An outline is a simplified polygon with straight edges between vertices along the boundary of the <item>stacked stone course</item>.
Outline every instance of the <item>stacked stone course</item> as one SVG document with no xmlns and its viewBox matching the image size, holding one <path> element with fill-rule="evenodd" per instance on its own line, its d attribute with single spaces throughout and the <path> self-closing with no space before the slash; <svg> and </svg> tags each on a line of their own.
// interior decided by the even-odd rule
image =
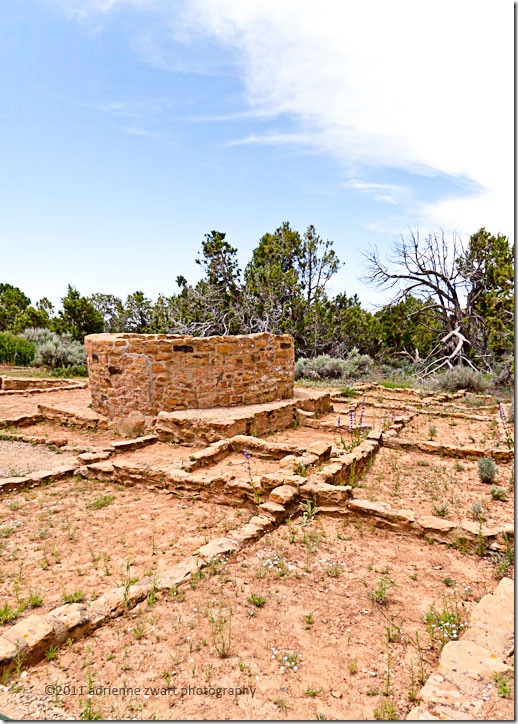
<svg viewBox="0 0 518 724">
<path fill-rule="evenodd" d="M 263 333 L 249 335 L 200 337 L 153 334 L 108 334 L 88 335 L 85 340 L 93 409 L 111 419 L 123 417 L 134 411 L 147 415 L 155 415 L 161 411 L 255 404 L 293 397 L 294 378 L 294 345 L 292 336 Z"/>
</svg>

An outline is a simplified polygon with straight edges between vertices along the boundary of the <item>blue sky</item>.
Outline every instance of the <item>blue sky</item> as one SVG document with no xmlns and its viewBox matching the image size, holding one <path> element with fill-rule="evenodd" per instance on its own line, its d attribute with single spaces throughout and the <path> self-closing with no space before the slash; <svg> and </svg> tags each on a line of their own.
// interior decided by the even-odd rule
<svg viewBox="0 0 518 724">
<path fill-rule="evenodd" d="M 302 233 L 312 223 L 323 238 L 332 240 L 344 266 L 333 282 L 331 292 L 357 293 L 367 308 L 385 298 L 361 282 L 361 252 L 374 245 L 387 254 L 396 239 L 410 228 L 457 230 L 465 239 L 481 226 L 511 236 L 513 225 L 513 4 L 511 0 L 370 0 L 310 0 L 12 0 L 0 4 L 0 100 L 1 280 L 21 287 L 34 301 L 46 295 L 58 306 L 69 282 L 83 294 L 113 293 L 121 297 L 140 289 L 152 298 L 176 291 L 175 278 L 179 273 L 194 281 L 200 276 L 194 261 L 205 234 L 214 229 L 226 232 L 244 267 L 261 236 L 287 221 Z"/>
</svg>

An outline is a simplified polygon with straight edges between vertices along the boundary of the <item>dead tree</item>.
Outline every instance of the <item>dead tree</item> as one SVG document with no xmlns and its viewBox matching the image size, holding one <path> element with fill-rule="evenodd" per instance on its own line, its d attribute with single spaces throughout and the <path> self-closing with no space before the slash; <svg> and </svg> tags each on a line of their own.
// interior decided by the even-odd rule
<svg viewBox="0 0 518 724">
<path fill-rule="evenodd" d="M 429 311 L 440 323 L 441 332 L 433 351 L 425 360 L 420 360 L 426 375 L 431 374 L 441 368 L 465 364 L 473 366 L 468 357 L 473 343 L 471 337 L 478 321 L 470 303 L 469 293 L 470 283 L 459 267 L 459 260 L 466 255 L 461 239 L 455 234 L 448 240 L 444 233 L 430 233 L 425 239 L 421 239 L 418 231 L 411 230 L 408 237 L 402 236 L 396 244 L 393 256 L 388 263 L 383 263 L 376 249 L 365 254 L 367 270 L 366 280 L 380 288 L 393 290 L 395 294 L 390 303 L 396 304 L 410 295 L 422 300 L 424 304 L 420 311 Z"/>
</svg>

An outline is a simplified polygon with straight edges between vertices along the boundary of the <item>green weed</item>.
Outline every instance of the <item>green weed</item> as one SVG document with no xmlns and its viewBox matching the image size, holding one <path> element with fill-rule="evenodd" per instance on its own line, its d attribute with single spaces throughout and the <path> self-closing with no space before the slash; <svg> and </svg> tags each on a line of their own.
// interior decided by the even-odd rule
<svg viewBox="0 0 518 724">
<path fill-rule="evenodd" d="M 375 588 L 371 589 L 369 592 L 369 598 L 375 603 L 382 605 L 386 605 L 388 595 L 392 588 L 396 586 L 395 582 L 387 576 L 383 576 L 380 580 Z"/>
<path fill-rule="evenodd" d="M 93 500 L 89 507 L 96 509 L 100 509 L 105 507 L 111 504 L 115 497 L 113 494 L 102 494 Z"/>
<path fill-rule="evenodd" d="M 257 607 L 261 607 L 265 605 L 266 599 L 262 596 L 252 593 L 248 599 L 250 603 Z"/>
</svg>

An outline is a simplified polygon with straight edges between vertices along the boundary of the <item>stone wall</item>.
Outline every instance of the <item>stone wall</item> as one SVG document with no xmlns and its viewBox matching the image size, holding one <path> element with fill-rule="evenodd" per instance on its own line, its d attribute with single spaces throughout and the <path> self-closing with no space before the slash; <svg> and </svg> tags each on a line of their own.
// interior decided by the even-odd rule
<svg viewBox="0 0 518 724">
<path fill-rule="evenodd" d="M 4 376 L 0 376 L 0 391 L 8 391 L 43 390 L 58 388 L 85 386 L 86 382 L 73 379 L 53 378 L 55 379 L 41 378 L 17 378 Z"/>
<path fill-rule="evenodd" d="M 133 411 L 146 415 L 155 415 L 162 411 L 262 403 L 293 397 L 294 369 L 294 342 L 291 336 L 262 333 L 253 335 L 200 337 L 169 335 L 133 334 L 106 334 L 88 335 L 85 340 L 93 409 L 111 419 L 121 418 Z"/>
</svg>

